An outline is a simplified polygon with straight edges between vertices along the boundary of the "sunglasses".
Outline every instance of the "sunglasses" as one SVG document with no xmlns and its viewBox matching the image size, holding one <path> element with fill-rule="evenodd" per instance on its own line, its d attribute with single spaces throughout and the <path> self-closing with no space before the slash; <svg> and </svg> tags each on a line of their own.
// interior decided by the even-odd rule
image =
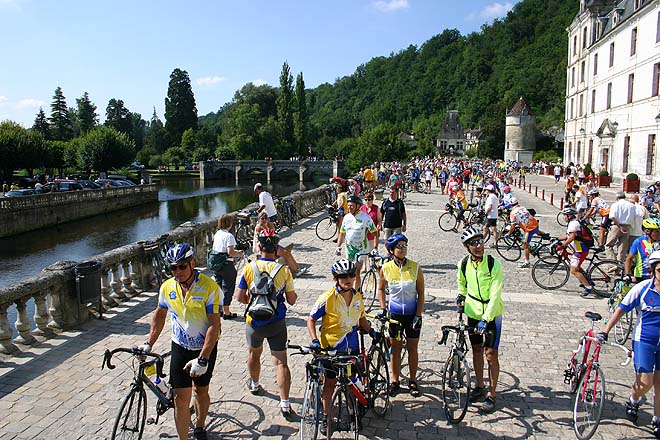
<svg viewBox="0 0 660 440">
<path fill-rule="evenodd" d="M 188 264 L 186 263 L 187 264 L 171 265 L 170 266 L 170 270 L 173 271 L 177 270 L 182 271 L 187 269 L 188 268 Z"/>
<path fill-rule="evenodd" d="M 473 240 L 467 243 L 469 245 L 467 246 L 471 246 L 475 247 L 484 244 L 484 240 L 482 239 L 475 239 L 477 240 Z"/>
<path fill-rule="evenodd" d="M 396 249 L 407 249 L 408 247 L 409 246 L 405 243 L 400 243 L 395 246 Z"/>
<path fill-rule="evenodd" d="M 336 275 L 337 278 L 340 279 L 355 278 L 356 275 L 354 274 L 343 274 L 341 275 Z"/>
<path fill-rule="evenodd" d="M 375 199 L 371 198 L 365 198 L 365 201 L 372 201 Z"/>
</svg>

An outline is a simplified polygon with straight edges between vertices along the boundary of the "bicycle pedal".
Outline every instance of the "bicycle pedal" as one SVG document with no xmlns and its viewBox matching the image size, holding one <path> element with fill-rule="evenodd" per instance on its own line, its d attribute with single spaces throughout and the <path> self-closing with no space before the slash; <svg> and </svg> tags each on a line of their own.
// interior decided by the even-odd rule
<svg viewBox="0 0 660 440">
<path fill-rule="evenodd" d="M 146 421 L 147 425 L 152 425 L 156 423 L 156 419 L 155 421 L 154 417 L 149 417 Z"/>
</svg>

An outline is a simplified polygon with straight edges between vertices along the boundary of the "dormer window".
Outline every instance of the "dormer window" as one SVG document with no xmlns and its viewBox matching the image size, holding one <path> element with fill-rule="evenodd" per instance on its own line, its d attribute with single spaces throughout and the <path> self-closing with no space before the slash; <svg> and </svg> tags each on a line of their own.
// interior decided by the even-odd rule
<svg viewBox="0 0 660 440">
<path fill-rule="evenodd" d="M 640 0 L 634 0 L 634 10 L 640 9 L 639 8 L 641 5 L 642 1 Z"/>
</svg>

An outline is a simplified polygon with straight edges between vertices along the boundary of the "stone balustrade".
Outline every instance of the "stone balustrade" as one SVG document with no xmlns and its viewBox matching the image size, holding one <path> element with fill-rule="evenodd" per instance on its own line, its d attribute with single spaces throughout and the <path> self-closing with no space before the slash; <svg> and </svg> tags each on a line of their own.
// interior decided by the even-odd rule
<svg viewBox="0 0 660 440">
<path fill-rule="evenodd" d="M 79 305 L 74 268 L 79 263 L 74 261 L 60 261 L 48 267 L 33 277 L 0 288 L 0 353 L 10 355 L 20 353 L 20 345 L 31 345 L 51 336 L 58 331 L 72 327 L 90 318 L 92 311 L 86 304 Z M 153 254 L 145 250 L 144 241 L 123 246 L 90 258 L 101 263 L 100 290 L 104 308 L 111 308 L 142 292 L 155 288 L 152 258 Z M 186 242 L 194 246 L 196 262 L 200 266 L 205 266 L 207 252 L 212 244 L 213 236 L 217 228 L 217 219 L 201 222 L 186 222 L 167 234 L 167 241 Z M 304 192 L 299 191 L 287 197 L 293 198 L 299 217 L 305 217 L 323 209 L 327 201 L 325 186 Z M 8 309 L 13 305 L 17 306 L 17 314 L 14 326 L 17 333 L 15 337 L 8 320 Z M 29 301 L 34 301 L 34 315 L 29 317 L 27 305 Z"/>
</svg>

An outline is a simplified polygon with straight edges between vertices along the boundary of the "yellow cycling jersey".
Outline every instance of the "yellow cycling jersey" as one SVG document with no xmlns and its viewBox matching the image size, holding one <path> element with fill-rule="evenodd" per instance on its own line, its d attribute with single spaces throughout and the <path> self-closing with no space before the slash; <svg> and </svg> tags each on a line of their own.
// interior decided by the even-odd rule
<svg viewBox="0 0 660 440">
<path fill-rule="evenodd" d="M 285 318 L 286 312 L 285 297 L 285 293 L 294 291 L 293 279 L 288 267 L 284 266 L 278 271 L 273 280 L 277 293 L 277 307 L 275 316 L 268 320 L 261 321 L 255 320 L 247 313 L 245 322 L 253 327 L 262 327 Z M 250 296 L 250 287 L 254 277 L 253 269 L 251 264 L 247 264 L 244 269 L 243 274 L 238 284 L 238 289 L 247 289 L 248 299 Z M 278 262 L 271 259 L 261 258 L 255 262 L 259 270 L 270 274 Z"/>
<path fill-rule="evenodd" d="M 171 321 L 172 340 L 179 345 L 188 350 L 202 350 L 206 333 L 210 325 L 208 314 L 219 314 L 223 304 L 219 287 L 214 280 L 203 274 L 195 271 L 195 280 L 184 298 L 181 286 L 174 278 L 167 279 L 160 287 L 158 307 L 165 309 L 169 309 Z"/>
<path fill-rule="evenodd" d="M 358 333 L 359 319 L 365 317 L 364 304 L 362 296 L 360 292 L 355 292 L 350 304 L 346 304 L 345 300 L 337 291 L 335 286 L 321 295 L 315 304 L 310 314 L 314 320 L 322 319 L 322 328 L 319 341 L 322 347 L 327 348 L 332 348 L 340 350 L 355 351 L 359 349 Z"/>
<path fill-rule="evenodd" d="M 417 302 L 418 296 L 417 287 L 418 265 L 419 264 L 407 258 L 400 268 L 393 260 L 389 261 L 382 266 L 383 275 L 388 284 L 389 290 L 389 301 L 388 308 L 390 313 L 402 315 L 415 315 L 417 310 Z"/>
</svg>

